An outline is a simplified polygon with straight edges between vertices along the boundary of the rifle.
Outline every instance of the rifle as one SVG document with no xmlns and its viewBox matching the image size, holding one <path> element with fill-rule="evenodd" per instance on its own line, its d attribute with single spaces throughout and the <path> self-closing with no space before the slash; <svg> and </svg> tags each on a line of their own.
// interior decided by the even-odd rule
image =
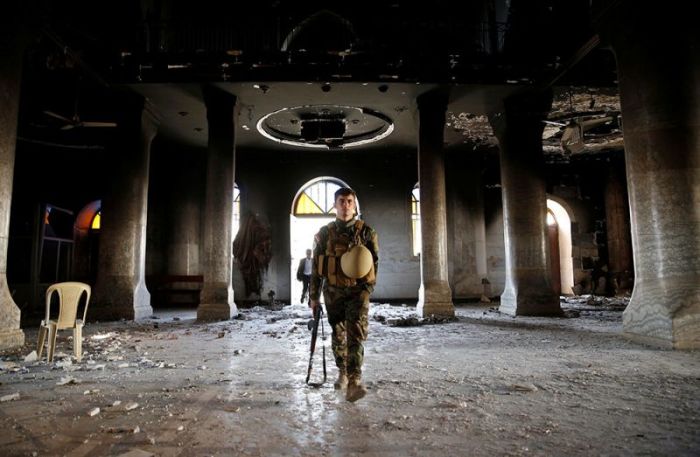
<svg viewBox="0 0 700 457">
<path fill-rule="evenodd" d="M 323 319 L 323 311 L 322 306 L 320 303 L 314 308 L 313 317 L 308 323 L 308 327 L 312 332 L 310 351 L 310 356 L 307 375 L 306 378 L 306 384 L 313 387 L 320 387 L 325 383 L 327 378 L 326 365 L 325 344 L 322 343 L 323 357 L 323 381 L 319 383 L 317 382 L 310 383 L 309 381 L 311 376 L 313 360 L 318 333 L 319 321 L 321 324 L 321 335 L 322 341 L 325 341 L 325 337 Z"/>
</svg>

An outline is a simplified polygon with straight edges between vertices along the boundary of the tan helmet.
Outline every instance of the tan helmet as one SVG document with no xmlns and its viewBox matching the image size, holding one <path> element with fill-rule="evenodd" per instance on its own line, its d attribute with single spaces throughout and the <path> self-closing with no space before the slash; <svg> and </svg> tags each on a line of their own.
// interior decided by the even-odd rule
<svg viewBox="0 0 700 457">
<path fill-rule="evenodd" d="M 373 259 L 369 250 L 364 245 L 356 245 L 351 247 L 348 251 L 341 256 L 340 265 L 343 273 L 349 278 L 358 279 L 367 275 L 370 271 L 373 265 Z"/>
</svg>

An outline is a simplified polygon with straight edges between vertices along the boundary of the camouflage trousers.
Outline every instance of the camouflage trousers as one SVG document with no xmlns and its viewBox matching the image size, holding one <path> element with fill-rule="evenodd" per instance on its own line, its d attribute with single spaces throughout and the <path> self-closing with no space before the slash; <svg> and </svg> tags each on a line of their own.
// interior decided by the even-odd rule
<svg viewBox="0 0 700 457">
<path fill-rule="evenodd" d="M 364 353 L 363 342 L 367 339 L 368 329 L 369 294 L 370 293 L 360 287 L 337 287 L 327 286 L 323 293 L 329 322 L 332 328 L 332 348 L 337 366 L 340 371 L 347 373 L 349 380 L 360 380 L 361 376 Z"/>
</svg>

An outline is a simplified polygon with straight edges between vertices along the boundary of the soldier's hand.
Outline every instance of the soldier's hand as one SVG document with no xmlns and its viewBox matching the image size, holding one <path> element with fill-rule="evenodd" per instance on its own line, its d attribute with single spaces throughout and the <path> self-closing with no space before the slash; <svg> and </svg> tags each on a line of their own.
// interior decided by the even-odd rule
<svg viewBox="0 0 700 457">
<path fill-rule="evenodd" d="M 367 290 L 365 289 L 360 292 L 360 298 L 363 304 L 369 304 L 370 302 L 370 292 Z"/>
<path fill-rule="evenodd" d="M 315 312 L 316 307 L 320 305 L 319 300 L 315 300 L 311 299 L 309 301 L 309 306 L 312 310 L 312 312 Z"/>
</svg>

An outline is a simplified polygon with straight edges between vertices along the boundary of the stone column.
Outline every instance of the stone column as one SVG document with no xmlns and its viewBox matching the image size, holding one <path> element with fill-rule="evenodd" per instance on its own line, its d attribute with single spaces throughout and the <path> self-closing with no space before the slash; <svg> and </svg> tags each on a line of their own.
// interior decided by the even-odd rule
<svg viewBox="0 0 700 457">
<path fill-rule="evenodd" d="M 24 334 L 20 327 L 20 312 L 11 295 L 7 282 L 7 261 L 9 229 L 17 131 L 23 47 L 14 28 L 3 28 L 0 32 L 0 349 L 4 349 L 21 346 L 24 342 Z"/>
<path fill-rule="evenodd" d="M 630 230 L 628 200 L 624 181 L 623 170 L 618 170 L 616 162 L 612 162 L 609 169 L 605 192 L 606 230 L 607 234 L 608 262 L 609 275 L 613 290 L 615 294 L 631 290 L 633 269 Z"/>
<path fill-rule="evenodd" d="M 236 97 L 211 86 L 203 86 L 203 94 L 207 109 L 209 143 L 207 154 L 205 197 L 201 263 L 204 282 L 197 314 L 198 320 L 222 320 L 229 319 L 237 314 L 232 285 L 232 217 L 235 156 L 235 115 Z"/>
<path fill-rule="evenodd" d="M 623 315 L 624 332 L 630 338 L 666 347 L 679 348 L 700 348 L 700 134 L 700 57 L 700 35 L 691 17 L 681 15 L 674 8 L 664 9 L 641 3 L 619 8 L 608 32 L 616 55 L 623 117 L 628 191 L 631 211 L 631 227 L 635 274 L 635 283 L 631 300 Z"/>
<path fill-rule="evenodd" d="M 422 251 L 420 256 L 421 272 L 421 282 L 417 307 L 419 314 L 425 316 L 453 317 L 455 313 L 448 277 L 446 201 L 444 159 L 443 152 L 443 144 L 447 95 L 442 93 L 428 93 L 418 97 L 419 127 L 418 168 L 420 192 L 420 210 Z"/>
<path fill-rule="evenodd" d="M 544 125 L 542 121 L 551 107 L 551 94 L 532 94 L 506 100 L 504 112 L 491 116 L 491 122 L 500 145 L 500 160 L 504 226 L 506 280 L 499 310 L 510 315 L 551 316 L 561 315 L 558 295 L 554 293 L 551 283 L 546 218 L 546 188 L 543 173 L 542 134 Z"/>
<path fill-rule="evenodd" d="M 134 96 L 133 104 L 127 107 L 123 119 L 119 123 L 121 140 L 112 153 L 111 168 L 105 172 L 111 181 L 112 192 L 104 197 L 102 204 L 98 273 L 88 316 L 101 320 L 126 319 L 141 319 L 152 315 L 149 292 L 145 283 L 145 264 L 149 168 L 151 143 L 157 132 L 158 124 L 140 96 Z"/>
</svg>

